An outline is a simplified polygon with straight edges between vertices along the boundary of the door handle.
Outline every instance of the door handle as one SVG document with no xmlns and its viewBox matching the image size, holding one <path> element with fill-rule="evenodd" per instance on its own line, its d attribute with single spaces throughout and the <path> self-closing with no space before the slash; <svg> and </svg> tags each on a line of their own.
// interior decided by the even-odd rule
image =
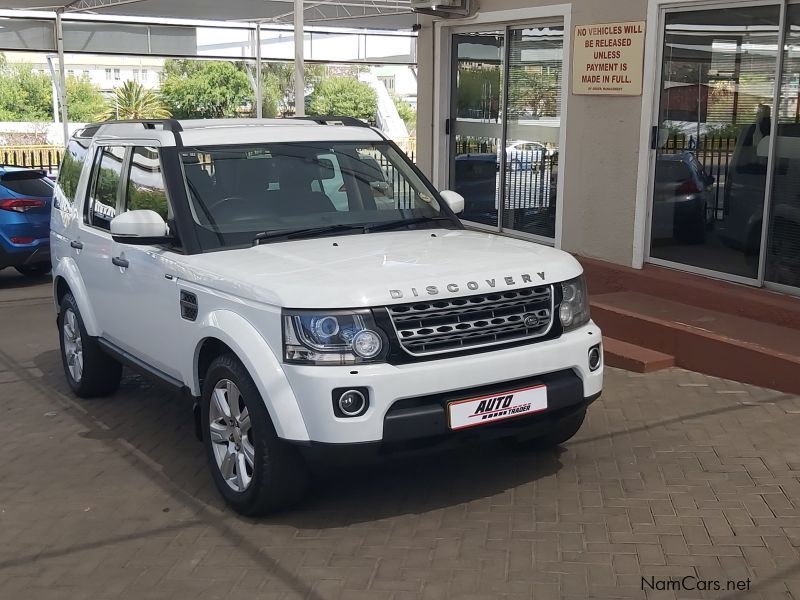
<svg viewBox="0 0 800 600">
<path fill-rule="evenodd" d="M 83 249 L 83 243 L 79 241 L 75 240 L 74 240 L 70 242 L 70 246 L 75 249 L 79 250 Z"/>
<path fill-rule="evenodd" d="M 128 260 L 121 257 L 112 257 L 111 261 L 114 265 L 119 267 L 122 268 L 128 268 L 129 266 L 129 262 Z"/>
</svg>

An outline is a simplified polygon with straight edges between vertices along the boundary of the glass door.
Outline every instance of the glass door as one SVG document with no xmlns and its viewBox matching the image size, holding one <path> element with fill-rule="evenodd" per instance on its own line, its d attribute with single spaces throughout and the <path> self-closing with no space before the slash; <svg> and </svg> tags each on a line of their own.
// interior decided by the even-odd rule
<svg viewBox="0 0 800 600">
<path fill-rule="evenodd" d="M 768 183 L 771 113 L 776 86 L 777 55 L 780 33 L 780 6 L 776 5 L 677 11 L 665 13 L 658 132 L 653 136 L 656 148 L 650 221 L 650 261 L 753 283 L 759 282 L 763 216 Z"/>
<path fill-rule="evenodd" d="M 776 137 L 771 185 L 772 189 L 767 230 L 768 238 L 765 255 L 764 275 L 767 282 L 778 286 L 794 288 L 791 293 L 800 293 L 800 73 L 800 4 L 787 6 L 782 73 L 777 115 Z"/>
<path fill-rule="evenodd" d="M 549 242 L 555 238 L 559 144 L 560 139 L 564 32 L 562 25 L 524 25 L 481 31 L 471 30 L 452 35 L 452 56 L 451 117 L 448 121 L 450 140 L 450 188 L 465 196 L 464 220 L 500 230 L 514 230 Z"/>
<path fill-rule="evenodd" d="M 500 172 L 499 153 L 503 140 L 502 108 L 505 55 L 505 32 L 501 30 L 472 32 L 452 35 L 453 79 L 451 90 L 451 118 L 447 120 L 450 136 L 450 188 L 465 197 L 464 220 L 495 227 L 499 224 Z"/>
<path fill-rule="evenodd" d="M 561 116 L 561 101 L 564 34 L 563 27 L 543 27 L 510 28 L 508 34 L 508 72 L 505 150 L 503 157 L 505 162 L 504 208 L 502 222 L 503 228 L 527 233 L 547 239 L 555 239 L 558 165 Z"/>
</svg>

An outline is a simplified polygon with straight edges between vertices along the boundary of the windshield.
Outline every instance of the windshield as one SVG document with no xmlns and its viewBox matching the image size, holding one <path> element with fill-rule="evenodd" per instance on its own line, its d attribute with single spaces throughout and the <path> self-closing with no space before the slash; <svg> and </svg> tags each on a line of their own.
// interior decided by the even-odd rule
<svg viewBox="0 0 800 600">
<path fill-rule="evenodd" d="M 397 220 L 397 228 L 457 227 L 457 220 L 445 221 L 438 202 L 431 191 L 415 173 L 405 158 L 386 142 L 303 142 L 247 145 L 203 146 L 183 149 L 181 155 L 191 209 L 204 249 L 247 244 L 257 238 L 261 240 L 280 239 L 281 233 L 302 232 L 309 237 L 334 232 L 367 233 L 372 225 L 381 230 L 395 227 Z"/>
</svg>

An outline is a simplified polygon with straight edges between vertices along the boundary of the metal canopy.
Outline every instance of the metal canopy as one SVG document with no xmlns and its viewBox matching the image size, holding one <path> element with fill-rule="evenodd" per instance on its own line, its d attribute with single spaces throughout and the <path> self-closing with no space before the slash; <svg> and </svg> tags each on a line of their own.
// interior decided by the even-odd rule
<svg viewBox="0 0 800 600">
<path fill-rule="evenodd" d="M 174 18 L 179 19 L 256 22 L 292 24 L 294 20 L 294 0 L 196 0 L 15 0 L 11 2 L 0 0 L 0 9 L 60 11 L 65 17 L 83 14 L 152 19 Z M 304 22 L 308 24 L 315 23 L 323 26 L 393 29 L 408 29 L 418 21 L 410 9 L 410 0 L 305 0 L 304 5 Z"/>
</svg>

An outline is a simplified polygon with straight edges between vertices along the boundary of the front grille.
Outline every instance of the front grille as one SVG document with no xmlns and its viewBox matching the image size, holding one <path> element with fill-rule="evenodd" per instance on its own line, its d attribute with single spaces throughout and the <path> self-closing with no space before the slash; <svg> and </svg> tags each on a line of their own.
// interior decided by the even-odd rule
<svg viewBox="0 0 800 600">
<path fill-rule="evenodd" d="M 434 300 L 387 306 L 388 311 L 400 344 L 406 352 L 414 356 L 422 356 L 468 349 L 473 347 L 515 342 L 544 336 L 549 332 L 552 326 L 554 308 L 553 287 L 548 285 L 515 290 L 448 299 Z"/>
</svg>

